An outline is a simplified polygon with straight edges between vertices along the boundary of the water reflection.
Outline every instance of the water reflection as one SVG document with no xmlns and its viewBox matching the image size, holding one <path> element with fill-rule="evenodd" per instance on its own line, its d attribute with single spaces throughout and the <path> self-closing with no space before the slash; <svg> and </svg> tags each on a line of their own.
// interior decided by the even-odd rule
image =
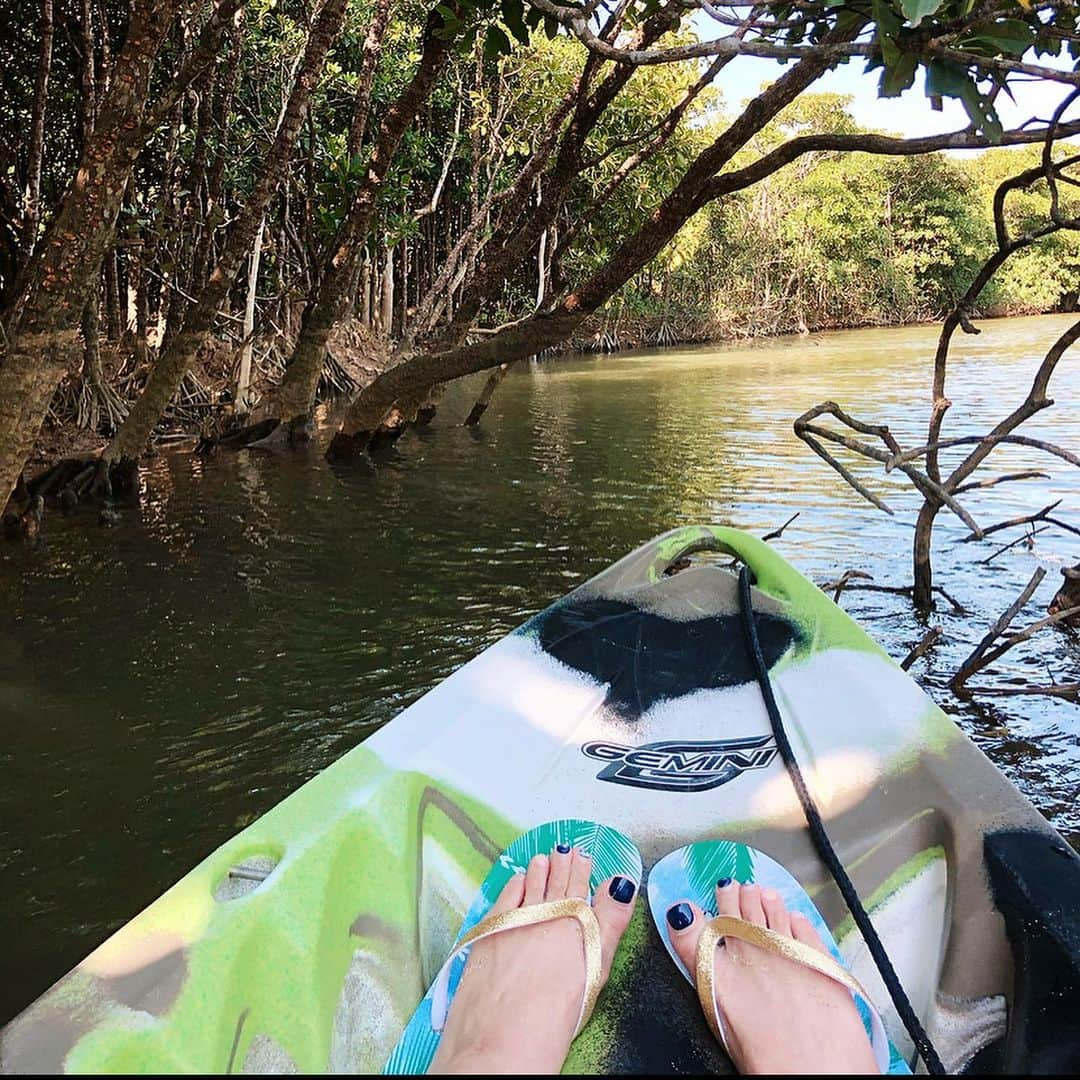
<svg viewBox="0 0 1080 1080">
<path fill-rule="evenodd" d="M 676 525 L 708 519 L 764 532 L 801 512 L 777 546 L 804 572 L 819 582 L 856 567 L 887 583 L 907 580 L 914 495 L 867 462 L 854 466 L 898 511 L 891 519 L 858 500 L 790 431 L 793 417 L 829 397 L 863 418 L 889 422 L 900 441 L 915 442 L 925 429 L 934 327 L 824 335 L 738 347 L 568 359 L 512 371 L 477 430 L 459 428 L 478 385 L 453 388 L 435 428 L 413 433 L 376 465 L 334 473 L 319 456 L 161 454 L 146 465 L 141 502 L 114 531 L 53 517 L 42 551 L 0 548 L 0 711 L 8 736 L 0 747 L 0 872 L 9 966 L 20 978 L 0 981 L 0 1019 L 12 1014 L 216 845 L 324 767 L 469 657 L 578 583 L 649 537 Z M 966 708 L 959 719 L 982 747 L 1068 835 L 1080 836 L 1077 710 L 1065 702 L 1024 698 Z M 975 563 L 990 547 L 958 544 L 965 527 L 943 514 L 938 539 L 940 579 L 974 612 L 969 620 L 942 610 L 946 640 L 922 670 L 939 701 L 948 675 L 1039 564 L 1050 566 L 1044 604 L 1059 566 L 1077 559 L 1075 543 L 1055 532 L 983 569 Z M 1022 399 L 1041 352 L 1066 319 L 986 323 L 983 335 L 957 341 L 948 431 L 981 430 Z M 1052 480 L 990 488 L 969 504 L 983 522 L 1037 508 L 1058 496 L 1075 512 L 1080 478 L 1063 463 L 1049 462 Z M 903 656 L 925 629 L 902 601 L 888 595 L 851 591 L 843 600 L 895 657 Z M 1024 429 L 1073 447 L 1080 443 L 1080 379 L 1066 358 L 1055 382 L 1057 404 Z M 1057 633 L 1010 662 L 1008 673 L 1076 680 L 1080 661 L 1076 639 Z M 1037 454 L 1010 446 L 997 455 L 1001 472 L 1048 465 Z"/>
</svg>

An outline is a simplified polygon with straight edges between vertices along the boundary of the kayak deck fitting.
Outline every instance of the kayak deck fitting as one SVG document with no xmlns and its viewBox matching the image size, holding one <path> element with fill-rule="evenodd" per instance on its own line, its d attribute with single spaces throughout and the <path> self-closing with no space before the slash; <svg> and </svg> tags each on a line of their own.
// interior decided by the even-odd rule
<svg viewBox="0 0 1080 1080">
<path fill-rule="evenodd" d="M 763 542 L 726 527 L 689 527 L 666 534 L 627 556 L 476 657 L 372 736 L 225 844 L 86 958 L 0 1033 L 0 1067 L 5 1071 L 379 1071 L 448 953 L 470 899 L 504 846 L 540 821 L 589 818 L 627 834 L 649 867 L 676 848 L 701 840 L 729 839 L 758 847 L 793 873 L 820 909 L 855 977 L 868 989 L 897 1048 L 912 1062 L 914 1050 L 840 893 L 819 859 L 773 735 L 739 623 L 737 576 L 728 555 L 750 567 L 757 581 L 752 596 L 761 647 L 788 736 L 832 839 L 916 1012 L 950 1071 L 1059 1071 L 1080 1068 L 1080 859 L 1021 794 L 848 616 Z M 640 902 L 594 1016 L 574 1045 L 566 1069 L 593 1072 L 726 1072 L 730 1069 L 684 980 L 669 962 Z"/>
</svg>

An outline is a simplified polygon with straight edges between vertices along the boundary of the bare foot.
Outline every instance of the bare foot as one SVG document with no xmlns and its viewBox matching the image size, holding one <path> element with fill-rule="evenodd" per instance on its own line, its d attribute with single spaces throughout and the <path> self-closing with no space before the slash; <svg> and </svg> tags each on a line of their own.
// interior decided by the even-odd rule
<svg viewBox="0 0 1080 1080">
<path fill-rule="evenodd" d="M 505 931 L 474 943 L 450 1009 L 442 1038 L 429 1073 L 554 1073 L 560 1070 L 570 1048 L 581 1007 L 586 975 L 581 925 L 570 917 L 542 924 Z M 496 913 L 567 897 L 588 898 L 591 861 L 580 849 L 554 849 L 549 856 L 537 855 L 530 862 L 525 874 L 514 875 L 490 911 Z M 615 951 L 633 912 L 636 883 L 618 876 L 601 884 L 592 904 L 600 929 L 603 982 L 607 980 Z"/>
<path fill-rule="evenodd" d="M 827 976 L 764 949 L 729 938 L 715 952 L 715 981 L 717 1005 L 723 1019 L 729 1053 L 740 1074 L 878 1073 L 875 1055 L 850 992 Z M 728 881 L 717 887 L 717 914 L 739 917 L 827 953 L 826 948 L 809 920 L 801 914 L 789 912 L 777 891 Z M 671 941 L 690 973 L 696 970 L 696 949 L 704 925 L 711 917 L 691 903 L 679 903 L 667 912 Z"/>
</svg>

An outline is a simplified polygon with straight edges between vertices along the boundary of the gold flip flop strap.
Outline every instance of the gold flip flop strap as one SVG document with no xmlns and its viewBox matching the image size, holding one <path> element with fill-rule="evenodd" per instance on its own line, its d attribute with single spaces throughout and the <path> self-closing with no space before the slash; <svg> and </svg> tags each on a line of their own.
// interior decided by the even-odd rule
<svg viewBox="0 0 1080 1080">
<path fill-rule="evenodd" d="M 599 925 L 592 907 L 583 899 L 571 897 L 528 906 L 485 917 L 465 934 L 456 945 L 452 957 L 476 941 L 505 931 L 536 925 L 569 917 L 576 919 L 582 929 L 585 963 L 585 982 L 581 1009 L 575 1032 L 575 1038 L 587 1023 L 593 1011 L 601 988 L 602 968 L 602 955 Z"/>
<path fill-rule="evenodd" d="M 720 1027 L 715 992 L 715 949 L 723 938 L 732 937 L 767 950 L 814 970 L 834 980 L 869 1003 L 870 999 L 858 980 L 832 957 L 808 945 L 740 918 L 729 916 L 718 916 L 707 923 L 701 934 L 696 955 L 696 985 L 704 1013 L 712 1031 L 722 1045 L 727 1045 Z"/>
</svg>

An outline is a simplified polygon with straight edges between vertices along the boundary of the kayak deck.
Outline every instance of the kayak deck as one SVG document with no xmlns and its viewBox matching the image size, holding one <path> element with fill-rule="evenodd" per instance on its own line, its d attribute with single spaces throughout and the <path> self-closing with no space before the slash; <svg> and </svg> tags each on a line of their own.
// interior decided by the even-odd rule
<svg viewBox="0 0 1080 1080">
<path fill-rule="evenodd" d="M 525 829 L 553 818 L 587 817 L 624 832 L 640 848 L 647 869 L 671 850 L 702 839 L 735 839 L 766 852 L 794 874 L 821 910 L 855 976 L 868 988 L 896 1046 L 910 1059 L 912 1047 L 839 893 L 818 859 L 775 742 L 739 629 L 733 558 L 752 567 L 758 632 L 788 733 L 830 834 L 920 1018 L 950 1070 L 1055 1071 L 1080 1066 L 1080 859 L 994 766 L 856 624 L 767 545 L 733 529 L 696 526 L 671 532 L 632 553 L 471 661 L 370 738 L 229 841 L 115 934 L 0 1033 L 0 1066 L 5 1071 L 378 1071 L 448 951 L 470 898 L 502 848 Z M 593 1019 L 572 1049 L 568 1070 L 669 1073 L 731 1070 L 639 905 Z"/>
</svg>

